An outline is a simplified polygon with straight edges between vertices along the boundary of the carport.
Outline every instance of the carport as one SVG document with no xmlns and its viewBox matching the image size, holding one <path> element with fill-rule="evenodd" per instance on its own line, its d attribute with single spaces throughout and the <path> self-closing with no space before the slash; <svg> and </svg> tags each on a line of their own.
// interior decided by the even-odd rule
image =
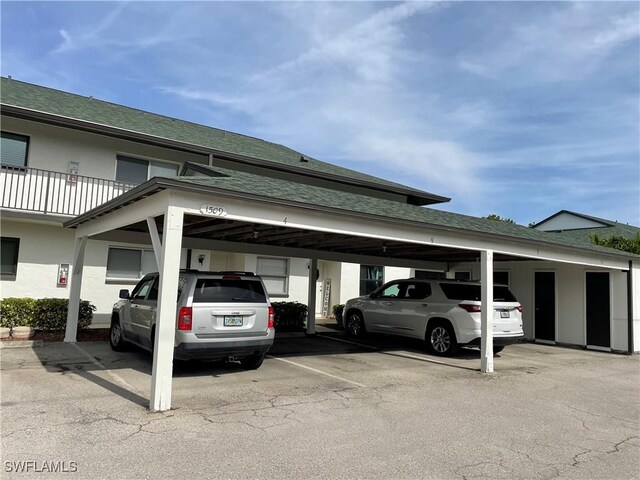
<svg viewBox="0 0 640 480">
<path fill-rule="evenodd" d="M 139 243 L 152 243 L 160 275 L 160 287 L 153 364 L 150 410 L 163 411 L 171 408 L 172 365 L 175 322 L 175 301 L 178 287 L 179 255 L 181 247 L 223 251 L 308 258 L 310 278 L 314 274 L 318 260 L 363 263 L 410 267 L 447 272 L 451 264 L 462 262 L 480 262 L 482 289 L 481 373 L 493 372 L 492 332 L 489 322 L 489 312 L 493 312 L 493 262 L 525 260 L 546 260 L 623 271 L 634 271 L 629 255 L 596 246 L 578 246 L 548 233 L 496 222 L 310 185 L 301 189 L 298 183 L 245 173 L 225 171 L 218 177 L 155 178 L 124 194 L 66 223 L 66 227 L 77 229 L 65 342 L 75 342 L 84 262 L 84 250 L 88 238 Z M 315 333 L 315 284 L 310 280 L 308 295 L 309 316 L 307 334 Z M 633 352 L 633 302 L 629 301 L 628 324 L 629 349 Z M 631 274 L 627 296 L 632 297 Z"/>
</svg>

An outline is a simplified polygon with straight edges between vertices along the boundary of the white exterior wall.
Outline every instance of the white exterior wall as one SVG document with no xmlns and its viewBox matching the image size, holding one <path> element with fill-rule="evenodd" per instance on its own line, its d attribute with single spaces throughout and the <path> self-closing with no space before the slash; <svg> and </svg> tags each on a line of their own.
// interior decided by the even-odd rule
<svg viewBox="0 0 640 480">
<path fill-rule="evenodd" d="M 360 270 L 360 265 L 352 263 L 342 263 L 342 270 L 339 302 L 343 304 L 348 300 L 359 296 Z"/>
<path fill-rule="evenodd" d="M 18 267 L 16 280 L 0 280 L 0 297 L 5 298 L 9 297 L 56 298 L 69 298 L 69 286 L 57 286 L 57 279 L 59 263 L 69 263 L 72 269 L 75 231 L 50 224 L 42 224 L 24 221 L 11 221 L 3 220 L 1 234 L 5 236 L 20 238 Z M 82 283 L 81 298 L 89 301 L 97 307 L 93 321 L 94 326 L 108 326 L 113 305 L 118 299 L 119 289 L 132 289 L 137 280 L 118 282 L 106 279 L 108 251 L 110 246 L 153 249 L 151 245 L 133 244 L 88 240 L 86 248 Z"/>
<path fill-rule="evenodd" d="M 7 117 L 2 117 L 2 130 L 29 136 L 28 167 L 61 172 L 68 172 L 70 162 L 77 162 L 79 166 L 79 175 L 115 180 L 116 155 L 121 154 L 150 160 L 174 162 L 179 165 L 186 161 L 201 163 L 208 163 L 207 156 L 191 154 L 85 132 Z"/>
<path fill-rule="evenodd" d="M 384 281 L 385 283 L 393 280 L 410 278 L 412 269 L 408 268 L 400 267 L 384 267 Z"/>
<path fill-rule="evenodd" d="M 510 288 L 523 307 L 523 326 L 526 339 L 531 340 L 535 339 L 534 328 L 534 275 L 536 271 L 555 271 L 556 285 L 556 342 L 561 343 L 586 346 L 586 324 L 585 273 L 593 271 L 608 271 L 610 275 L 611 301 L 611 349 L 618 351 L 627 351 L 628 326 L 627 317 L 627 277 L 625 272 L 568 264 L 549 262 L 494 262 L 494 271 L 508 271 L 510 275 Z M 455 265 L 452 271 L 462 271 L 471 270 L 473 279 L 479 276 L 479 265 L 475 263 L 460 264 Z M 634 350 L 638 352 L 640 343 L 640 319 L 635 306 L 634 308 L 634 336 L 636 341 Z M 638 305 L 640 297 L 640 287 L 634 282 L 634 304 Z M 640 267 L 634 267 L 635 274 L 640 281 Z"/>
</svg>

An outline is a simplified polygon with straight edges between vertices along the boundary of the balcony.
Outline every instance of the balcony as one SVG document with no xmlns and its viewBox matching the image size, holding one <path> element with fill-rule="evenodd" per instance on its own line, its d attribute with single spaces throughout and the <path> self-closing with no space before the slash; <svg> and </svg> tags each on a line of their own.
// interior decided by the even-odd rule
<svg viewBox="0 0 640 480">
<path fill-rule="evenodd" d="M 5 164 L 1 164 L 0 169 L 0 178 L 1 196 L 0 208 L 51 215 L 66 216 L 77 216 L 118 196 L 137 186 L 116 181 L 37 169 Z"/>
</svg>

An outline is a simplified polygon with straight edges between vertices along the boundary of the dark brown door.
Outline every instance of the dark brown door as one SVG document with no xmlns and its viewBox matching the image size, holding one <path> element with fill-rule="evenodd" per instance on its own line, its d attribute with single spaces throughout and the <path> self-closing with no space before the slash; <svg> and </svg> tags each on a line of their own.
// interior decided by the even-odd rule
<svg viewBox="0 0 640 480">
<path fill-rule="evenodd" d="M 555 341 L 555 313 L 556 309 L 555 288 L 555 272 L 535 272 L 535 310 L 534 314 L 535 332 L 535 340 Z"/>
<path fill-rule="evenodd" d="M 609 348 L 610 344 L 610 284 L 608 272 L 586 272 L 586 313 L 587 335 L 587 345 Z"/>
</svg>

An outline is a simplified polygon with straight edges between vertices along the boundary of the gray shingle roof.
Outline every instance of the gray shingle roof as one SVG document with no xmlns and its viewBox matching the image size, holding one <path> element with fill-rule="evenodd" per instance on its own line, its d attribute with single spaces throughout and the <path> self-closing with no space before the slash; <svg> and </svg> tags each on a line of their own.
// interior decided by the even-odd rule
<svg viewBox="0 0 640 480">
<path fill-rule="evenodd" d="M 193 123 L 116 104 L 1 77 L 0 99 L 3 105 L 16 107 L 152 136 L 161 139 L 183 143 L 197 147 L 264 161 L 283 167 L 313 174 L 334 175 L 345 179 L 363 182 L 391 191 L 400 191 L 424 200 L 420 203 L 439 203 L 450 199 L 434 194 L 321 161 L 305 155 L 309 162 L 300 162 L 301 153 L 284 146 L 248 136 Z"/>
</svg>

